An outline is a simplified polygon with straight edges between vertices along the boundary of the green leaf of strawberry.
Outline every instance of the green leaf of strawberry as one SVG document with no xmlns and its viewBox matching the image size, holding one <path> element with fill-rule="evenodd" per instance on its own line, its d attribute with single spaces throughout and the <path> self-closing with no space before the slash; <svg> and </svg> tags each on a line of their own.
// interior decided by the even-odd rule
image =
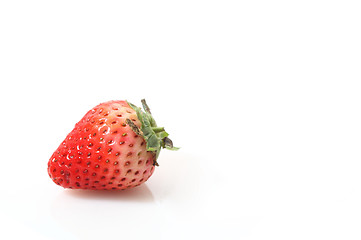
<svg viewBox="0 0 361 240">
<path fill-rule="evenodd" d="M 140 108 L 128 102 L 128 103 L 136 112 L 139 119 L 141 123 L 141 127 L 142 135 L 145 139 L 147 143 L 147 151 L 157 152 L 157 158 L 162 147 L 171 150 L 178 150 L 179 148 L 173 146 L 172 141 L 168 138 L 169 134 L 164 130 L 164 127 L 158 127 L 152 115 L 149 107 L 144 99 L 141 100 L 144 111 Z"/>
</svg>

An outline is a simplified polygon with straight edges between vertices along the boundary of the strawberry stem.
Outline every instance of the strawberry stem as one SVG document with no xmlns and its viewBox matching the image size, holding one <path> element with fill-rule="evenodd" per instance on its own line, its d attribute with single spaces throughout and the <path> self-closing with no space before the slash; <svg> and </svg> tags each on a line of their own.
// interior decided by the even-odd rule
<svg viewBox="0 0 361 240">
<path fill-rule="evenodd" d="M 151 114 L 150 109 L 145 100 L 146 99 L 142 99 L 141 101 L 143 108 L 147 113 Z"/>
<path fill-rule="evenodd" d="M 171 150 L 178 150 L 179 148 L 173 146 L 172 141 L 168 138 L 168 134 L 163 127 L 158 127 L 150 111 L 150 109 L 145 100 L 146 99 L 141 100 L 144 111 L 140 108 L 128 102 L 129 106 L 136 111 L 137 116 L 141 124 L 140 130 L 131 120 L 126 120 L 127 123 L 137 135 L 141 135 L 145 140 L 147 145 L 147 151 L 155 152 L 156 156 L 156 160 L 158 158 L 161 148 L 165 148 Z M 156 162 L 155 160 L 155 165 L 159 165 Z"/>
</svg>

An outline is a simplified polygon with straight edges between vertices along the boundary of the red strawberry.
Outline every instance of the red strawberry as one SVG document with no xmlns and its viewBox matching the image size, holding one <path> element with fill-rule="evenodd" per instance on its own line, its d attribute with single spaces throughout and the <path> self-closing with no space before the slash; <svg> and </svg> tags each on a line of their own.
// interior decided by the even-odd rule
<svg viewBox="0 0 361 240">
<path fill-rule="evenodd" d="M 51 157 L 48 163 L 48 173 L 52 180 L 57 184 L 65 188 L 84 189 L 123 189 L 135 187 L 145 182 L 152 174 L 161 148 L 166 148 L 172 150 L 176 150 L 164 129 L 157 126 L 145 101 L 141 100 L 145 111 L 126 101 L 111 101 L 100 104 L 88 112 L 75 126 Z"/>
</svg>

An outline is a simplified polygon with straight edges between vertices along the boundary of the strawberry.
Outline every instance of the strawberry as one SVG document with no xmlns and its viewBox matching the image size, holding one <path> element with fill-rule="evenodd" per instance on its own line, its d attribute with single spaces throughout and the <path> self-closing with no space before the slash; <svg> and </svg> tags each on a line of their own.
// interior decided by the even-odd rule
<svg viewBox="0 0 361 240">
<path fill-rule="evenodd" d="M 158 166 L 157 159 L 161 148 L 166 148 L 172 150 L 176 150 L 163 127 L 158 127 L 144 99 L 143 98 L 142 103 L 144 110 L 126 101 L 111 101 L 99 104 L 88 112 L 85 115 L 75 126 L 51 157 L 48 163 L 48 172 L 51 179 L 57 184 L 65 188 L 82 189 L 123 189 L 135 187 L 145 182 L 153 174 L 155 166 Z"/>
</svg>

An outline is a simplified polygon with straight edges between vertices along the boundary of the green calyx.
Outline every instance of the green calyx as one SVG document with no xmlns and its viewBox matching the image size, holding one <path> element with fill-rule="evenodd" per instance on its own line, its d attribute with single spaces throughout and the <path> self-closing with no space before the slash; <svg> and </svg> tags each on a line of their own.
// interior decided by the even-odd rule
<svg viewBox="0 0 361 240">
<path fill-rule="evenodd" d="M 169 134 L 165 131 L 164 127 L 158 127 L 152 115 L 151 114 L 150 109 L 145 100 L 146 99 L 141 100 L 144 111 L 139 107 L 138 107 L 133 104 L 128 102 L 130 107 L 135 110 L 138 118 L 141 123 L 141 128 L 139 129 L 130 119 L 126 119 L 127 123 L 137 135 L 141 136 L 145 139 L 147 151 L 155 152 L 157 160 L 161 149 L 165 148 L 169 150 L 178 150 L 179 148 L 173 146 L 172 141 L 168 137 Z M 155 159 L 154 165 L 159 166 Z"/>
</svg>

